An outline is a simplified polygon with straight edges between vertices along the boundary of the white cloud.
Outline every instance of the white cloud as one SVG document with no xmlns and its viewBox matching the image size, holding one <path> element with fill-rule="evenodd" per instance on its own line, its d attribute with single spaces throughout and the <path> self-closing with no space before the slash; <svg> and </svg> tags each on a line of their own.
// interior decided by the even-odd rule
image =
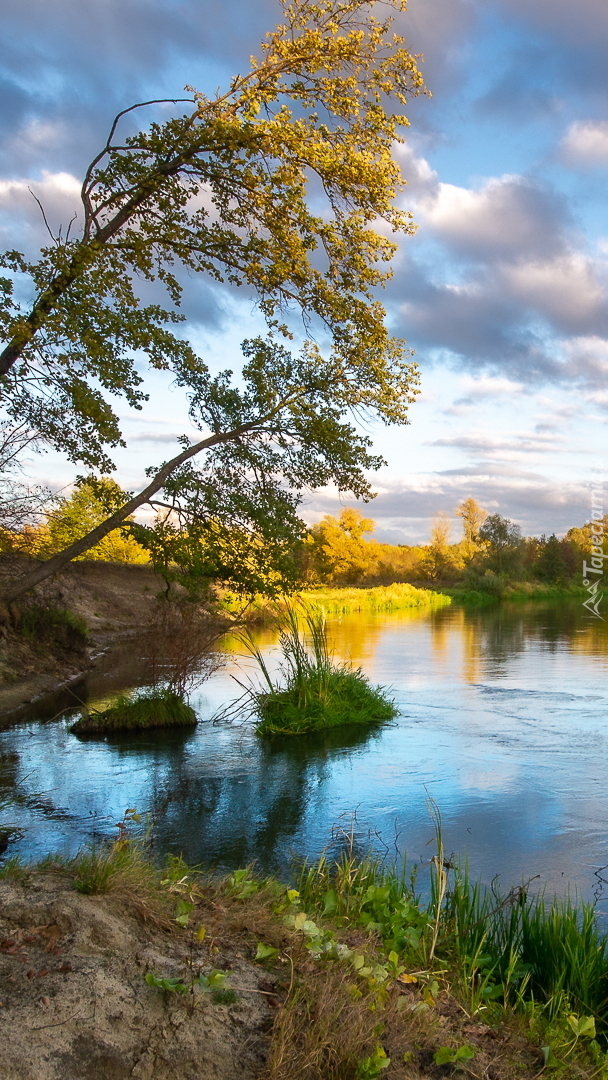
<svg viewBox="0 0 608 1080">
<path fill-rule="evenodd" d="M 524 261 L 502 266 L 499 271 L 500 278 L 507 286 L 512 297 L 561 326 L 579 324 L 583 327 L 588 319 L 597 317 L 606 318 L 606 290 L 599 278 L 600 267 L 597 262 L 579 253 L 573 252 L 551 259 L 540 261 Z"/>
<path fill-rule="evenodd" d="M 608 122 L 588 120 L 571 124 L 560 145 L 561 156 L 569 164 L 575 166 L 589 166 L 608 165 Z"/>
<path fill-rule="evenodd" d="M 424 220 L 442 240 L 462 254 L 476 258 L 520 258 L 529 255 L 554 254 L 564 249 L 563 226 L 568 216 L 560 198 L 554 193 L 520 176 L 507 175 L 486 180 L 479 188 L 467 188 L 441 183 L 430 189 L 420 208 Z"/>
<path fill-rule="evenodd" d="M 608 341 L 603 337 L 591 335 L 581 335 L 572 337 L 564 341 L 562 348 L 565 358 L 566 373 L 572 378 L 591 386 L 595 385 L 600 387 L 600 393 L 604 393 L 601 389 L 605 384 L 608 377 Z M 598 400 L 592 390 L 591 396 L 587 394 L 587 400 Z"/>
<path fill-rule="evenodd" d="M 588 488 L 581 484 L 559 480 L 503 462 L 486 461 L 469 467 L 436 473 L 412 473 L 402 478 L 375 484 L 378 494 L 371 504 L 361 507 L 364 513 L 375 520 L 380 534 L 390 529 L 392 542 L 428 543 L 431 518 L 440 510 L 452 514 L 463 499 L 473 497 L 490 513 L 497 512 L 520 523 L 525 536 L 554 532 L 562 535 L 572 526 L 583 521 L 588 511 Z M 337 514 L 340 505 L 332 491 L 316 493 L 309 501 L 304 516 L 312 522 L 326 513 Z"/>
<path fill-rule="evenodd" d="M 432 445 L 441 446 L 451 446 L 466 450 L 480 451 L 493 456 L 497 455 L 502 458 L 505 451 L 520 453 L 555 451 L 558 443 L 563 441 L 562 437 L 552 432 L 536 432 L 533 436 L 526 433 L 517 433 L 507 436 L 478 431 L 458 434 L 437 439 L 433 441 Z"/>
<path fill-rule="evenodd" d="M 476 378 L 466 375 L 461 383 L 468 398 L 490 398 L 494 399 L 505 396 L 510 396 L 521 393 L 525 390 L 523 382 L 518 382 L 502 377 L 480 376 Z"/>
<path fill-rule="evenodd" d="M 4 232 L 10 243 L 11 235 L 13 244 L 22 250 L 23 244 L 16 239 L 24 220 L 39 243 L 46 244 L 49 239 L 36 198 L 40 201 L 52 232 L 56 233 L 60 225 L 65 229 L 74 215 L 81 211 L 80 191 L 82 183 L 68 172 L 51 173 L 43 170 L 41 180 L 17 179 L 0 179 L 0 211 L 7 215 L 4 222 Z"/>
</svg>

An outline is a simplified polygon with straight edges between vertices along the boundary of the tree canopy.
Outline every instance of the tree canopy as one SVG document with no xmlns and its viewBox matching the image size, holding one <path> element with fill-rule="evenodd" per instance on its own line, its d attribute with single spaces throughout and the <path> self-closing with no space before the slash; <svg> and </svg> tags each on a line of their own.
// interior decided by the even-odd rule
<svg viewBox="0 0 608 1080">
<path fill-rule="evenodd" d="M 185 339 L 171 328 L 180 321 L 181 270 L 248 288 L 272 327 L 284 326 L 284 316 L 294 307 L 302 312 L 308 329 L 316 317 L 330 334 L 333 359 L 345 375 L 382 389 L 382 409 L 387 420 L 402 421 L 413 372 L 402 343 L 390 338 L 374 289 L 386 279 L 395 244 L 376 225 L 381 219 L 393 231 L 412 231 L 411 216 L 393 205 L 402 180 L 390 150 L 407 121 L 400 110 L 408 95 L 420 93 L 423 83 L 415 61 L 386 18 L 379 22 L 362 0 L 297 0 L 284 6 L 284 22 L 267 36 L 249 70 L 211 98 L 192 90 L 187 112 L 120 138 L 120 121 L 142 105 L 131 106 L 116 118 L 106 143 L 85 172 L 78 222 L 54 238 L 36 263 L 11 250 L 1 260 L 12 275 L 1 280 L 4 348 L 0 356 L 3 399 L 9 412 L 25 420 L 73 459 L 101 469 L 109 468 L 108 448 L 119 444 L 122 432 L 110 397 L 118 395 L 137 408 L 145 397 L 134 358 L 144 353 L 153 368 L 170 369 L 186 387 L 206 369 Z M 157 279 L 167 289 L 170 307 L 142 302 L 140 283 Z M 18 303 L 13 287 L 15 275 L 32 296 L 30 304 Z M 401 11 L 402 0 L 387 5 Z"/>
<path fill-rule="evenodd" d="M 106 520 L 110 513 L 123 505 L 127 495 L 111 477 L 82 477 L 76 484 L 69 497 L 58 497 L 47 515 L 45 523 L 38 531 L 35 553 L 38 558 L 47 558 L 63 550 L 76 540 L 84 536 L 93 528 Z M 113 562 L 144 563 L 149 561 L 148 553 L 129 535 L 128 524 L 124 529 L 116 529 L 87 551 L 87 558 Z M 86 556 L 82 555 L 75 557 L 81 559 Z"/>
<path fill-rule="evenodd" d="M 375 523 L 372 519 L 366 518 L 357 509 L 346 507 L 341 511 L 339 519 L 327 514 L 318 524 L 312 526 L 309 533 L 308 546 L 314 573 L 321 580 L 336 584 L 354 584 L 376 567 L 381 554 L 380 545 L 364 538 L 375 530 Z"/>
</svg>

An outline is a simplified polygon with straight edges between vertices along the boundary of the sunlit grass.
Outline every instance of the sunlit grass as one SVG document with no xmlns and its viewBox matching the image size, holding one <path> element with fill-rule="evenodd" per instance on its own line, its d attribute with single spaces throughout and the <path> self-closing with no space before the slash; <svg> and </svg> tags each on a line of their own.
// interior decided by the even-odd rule
<svg viewBox="0 0 608 1080">
<path fill-rule="evenodd" d="M 419 588 L 406 583 L 397 583 L 390 585 L 364 589 L 352 588 L 323 588 L 304 591 L 300 594 L 302 600 L 312 608 L 320 609 L 326 614 L 345 614 L 361 611 L 390 611 L 410 608 L 429 607 L 441 607 L 451 604 L 451 597 L 430 590 Z"/>
<path fill-rule="evenodd" d="M 119 695 L 110 706 L 101 711 L 88 711 L 72 726 L 71 731 L 76 734 L 103 734 L 114 731 L 132 731 L 182 726 L 193 726 L 198 721 L 195 712 L 178 694 L 169 690 L 156 690 L 146 693 L 141 693 L 134 697 L 124 694 Z"/>
</svg>

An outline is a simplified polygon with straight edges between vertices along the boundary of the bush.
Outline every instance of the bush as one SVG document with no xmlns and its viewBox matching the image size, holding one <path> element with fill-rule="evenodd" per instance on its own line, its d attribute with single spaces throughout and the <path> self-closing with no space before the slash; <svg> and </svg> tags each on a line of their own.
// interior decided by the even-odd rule
<svg viewBox="0 0 608 1080">
<path fill-rule="evenodd" d="M 198 721 L 193 709 L 176 693 L 165 690 L 161 690 L 131 698 L 126 695 L 120 695 L 112 706 L 102 711 L 88 712 L 72 726 L 71 731 L 76 734 L 104 734 L 114 731 L 146 730 L 160 728 L 194 726 Z"/>
<path fill-rule="evenodd" d="M 50 643 L 54 646 L 72 651 L 82 651 L 87 643 L 88 628 L 84 620 L 67 610 L 53 607 L 31 606 L 24 610 L 21 616 L 19 626 L 20 631 L 23 636 L 37 643 Z"/>
</svg>

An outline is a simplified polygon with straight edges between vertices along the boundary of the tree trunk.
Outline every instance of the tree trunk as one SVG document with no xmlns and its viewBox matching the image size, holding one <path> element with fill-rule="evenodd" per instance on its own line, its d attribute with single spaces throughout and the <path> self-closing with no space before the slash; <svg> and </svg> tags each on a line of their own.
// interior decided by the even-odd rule
<svg viewBox="0 0 608 1080">
<path fill-rule="evenodd" d="M 161 489 L 172 472 L 181 465 L 205 449 L 233 440 L 268 422 L 277 411 L 274 410 L 269 414 L 224 433 L 213 435 L 187 448 L 164 465 L 144 489 L 108 518 L 86 535 L 1 590 L 0 601 L 8 605 L 43 581 L 58 572 L 79 555 L 92 548 Z"/>
</svg>

